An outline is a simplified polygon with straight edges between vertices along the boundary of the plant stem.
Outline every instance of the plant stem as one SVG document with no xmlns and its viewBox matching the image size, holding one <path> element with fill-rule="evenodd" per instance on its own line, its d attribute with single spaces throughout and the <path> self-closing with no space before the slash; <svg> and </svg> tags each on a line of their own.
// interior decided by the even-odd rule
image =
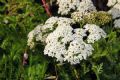
<svg viewBox="0 0 120 80">
<path fill-rule="evenodd" d="M 47 4 L 45 0 L 42 0 L 43 5 L 48 16 L 52 16 L 50 10 L 48 9 L 50 9 L 48 4 Z"/>
</svg>

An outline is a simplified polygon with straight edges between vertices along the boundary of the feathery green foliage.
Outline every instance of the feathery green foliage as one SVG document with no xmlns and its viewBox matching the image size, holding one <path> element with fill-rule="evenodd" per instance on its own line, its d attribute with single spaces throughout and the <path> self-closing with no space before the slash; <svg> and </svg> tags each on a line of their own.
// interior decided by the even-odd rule
<svg viewBox="0 0 120 80">
<path fill-rule="evenodd" d="M 29 59 L 28 66 L 23 66 L 23 54 L 24 54 L 27 47 L 26 43 L 27 41 L 27 36 L 28 32 L 34 28 L 37 25 L 44 22 L 47 18 L 46 13 L 45 15 L 44 10 L 42 6 L 38 3 L 37 3 L 33 0 L 0 0 L 0 37 L 0 74 L 0 79 L 5 80 L 36 80 L 32 78 L 36 78 L 38 80 L 39 77 L 39 80 L 44 78 L 44 74 L 46 70 L 47 65 L 47 61 L 43 58 L 39 57 L 41 53 L 40 51 L 37 55 L 33 55 L 36 57 L 31 56 L 29 56 Z M 38 63 L 36 64 L 32 64 L 34 61 L 32 58 L 36 58 L 37 56 L 36 62 L 38 62 Z M 40 63 L 38 61 L 39 61 L 42 60 L 42 63 Z M 31 52 L 28 52 L 28 54 L 31 54 Z M 29 65 L 30 63 L 30 66 Z"/>
</svg>

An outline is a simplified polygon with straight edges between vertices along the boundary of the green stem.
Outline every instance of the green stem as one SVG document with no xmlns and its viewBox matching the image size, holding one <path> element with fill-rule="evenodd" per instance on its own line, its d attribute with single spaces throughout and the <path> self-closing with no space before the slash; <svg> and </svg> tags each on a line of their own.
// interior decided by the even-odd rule
<svg viewBox="0 0 120 80">
<path fill-rule="evenodd" d="M 79 75 L 79 74 L 74 66 L 71 66 L 72 69 L 74 74 L 75 74 L 76 80 L 80 80 Z"/>
</svg>

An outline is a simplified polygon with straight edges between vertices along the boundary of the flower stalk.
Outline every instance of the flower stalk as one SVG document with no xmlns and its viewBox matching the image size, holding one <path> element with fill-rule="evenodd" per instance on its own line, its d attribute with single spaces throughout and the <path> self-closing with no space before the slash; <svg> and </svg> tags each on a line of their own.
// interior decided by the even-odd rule
<svg viewBox="0 0 120 80">
<path fill-rule="evenodd" d="M 42 0 L 43 5 L 48 16 L 52 16 L 52 14 L 51 14 L 49 5 L 46 3 L 46 0 Z"/>
</svg>

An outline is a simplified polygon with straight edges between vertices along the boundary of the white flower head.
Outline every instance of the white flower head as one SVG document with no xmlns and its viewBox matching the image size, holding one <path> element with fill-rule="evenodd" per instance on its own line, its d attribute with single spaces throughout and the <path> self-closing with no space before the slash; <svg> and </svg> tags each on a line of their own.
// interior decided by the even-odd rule
<svg viewBox="0 0 120 80">
<path fill-rule="evenodd" d="M 68 14 L 71 10 L 75 10 L 75 8 L 79 5 L 80 1 L 81 0 L 57 0 L 57 4 L 59 5 L 58 12 L 59 14 L 64 15 Z"/>
<path fill-rule="evenodd" d="M 96 7 L 94 6 L 92 1 L 90 0 L 82 0 L 84 1 L 80 2 L 80 4 L 77 9 L 77 11 L 87 13 L 92 11 L 96 11 Z"/>
<path fill-rule="evenodd" d="M 46 45 L 44 50 L 44 54 L 47 54 L 49 56 L 58 58 L 57 59 L 57 61 L 63 62 L 64 58 L 64 55 L 66 51 L 65 43 L 66 45 L 68 41 L 69 42 L 73 39 L 72 36 L 72 28 L 70 26 L 66 26 L 60 25 L 62 26 L 58 26 L 58 28 L 53 32 L 49 34 L 46 40 L 47 45 Z"/>
<path fill-rule="evenodd" d="M 120 19 L 116 19 L 114 22 L 114 27 L 116 28 L 120 28 Z"/>
<path fill-rule="evenodd" d="M 113 6 L 108 12 L 108 13 L 112 14 L 112 18 L 114 19 L 120 17 L 120 4 L 117 4 Z"/>
<path fill-rule="evenodd" d="M 86 29 L 80 28 L 76 28 L 74 29 L 72 25 L 75 23 L 74 20 L 70 19 L 71 18 L 57 17 L 52 17 L 48 19 L 44 25 L 39 25 L 33 30 L 28 34 L 28 46 L 33 47 L 34 45 L 34 40 L 37 41 L 45 42 L 44 54 L 49 56 L 52 57 L 56 58 L 56 60 L 62 63 L 65 61 L 69 62 L 71 64 L 76 64 L 80 63 L 81 60 L 86 60 L 88 56 L 90 56 L 91 55 L 93 50 L 94 50 L 91 44 L 86 43 L 83 39 L 83 37 L 87 37 L 87 35 L 90 42 L 90 43 L 99 39 L 102 37 L 106 36 L 105 35 L 99 27 L 95 25 L 93 25 L 87 24 L 84 28 Z M 54 30 L 48 33 L 47 31 L 47 29 L 52 30 Z M 88 31 L 90 32 L 89 36 L 85 33 Z M 51 20 L 54 19 L 53 21 Z M 56 26 L 54 25 L 57 24 Z M 94 35 L 97 34 L 99 35 Z M 95 37 L 98 36 L 97 38 Z M 45 33 L 46 31 L 47 33 Z"/>
<path fill-rule="evenodd" d="M 71 15 L 72 18 L 77 22 L 78 22 L 83 19 L 83 16 L 87 15 L 91 12 L 96 11 L 96 7 L 94 6 L 92 1 L 90 0 L 82 0 L 84 1 L 80 2 L 80 4 L 77 9 L 77 11 L 73 12 Z"/>
<path fill-rule="evenodd" d="M 44 50 L 44 54 L 52 57 L 55 57 L 57 60 L 58 61 L 62 63 L 62 62 L 66 61 L 72 64 L 76 64 L 81 62 L 80 61 L 84 59 L 84 60 L 89 56 L 91 55 L 93 50 L 94 50 L 92 46 L 90 45 L 92 44 L 87 44 L 83 41 L 83 37 L 88 35 L 86 35 L 86 30 L 82 29 L 83 28 L 73 29 L 71 25 L 70 24 L 72 23 L 66 24 L 66 21 L 65 23 L 58 25 L 58 27 L 51 33 L 50 33 L 46 39 L 46 45 Z"/>
<path fill-rule="evenodd" d="M 74 23 L 74 20 L 73 20 L 69 18 L 59 17 L 61 18 L 55 17 L 50 17 L 45 23 L 44 25 L 42 24 L 39 25 L 34 28 L 28 35 L 28 46 L 31 46 L 31 49 L 34 45 L 34 41 L 32 40 L 43 42 L 45 42 L 48 35 L 56 29 L 57 27 L 62 25 L 66 27 L 68 24 L 69 26 Z"/>
<path fill-rule="evenodd" d="M 92 46 L 90 44 L 86 44 L 84 41 L 78 40 L 73 40 L 70 44 L 70 45 L 67 52 L 65 53 L 67 54 L 65 58 L 63 59 L 66 61 L 70 62 L 72 64 L 76 64 L 80 63 L 80 61 L 84 59 L 84 60 L 88 59 L 86 58 L 91 55 L 93 50 L 94 50 Z"/>
<path fill-rule="evenodd" d="M 85 30 L 87 30 L 89 33 L 87 40 L 88 43 L 94 43 L 94 42 L 99 40 L 99 39 L 107 37 L 106 36 L 106 34 L 103 29 L 98 26 L 94 24 L 87 24 L 84 26 Z"/>
</svg>

